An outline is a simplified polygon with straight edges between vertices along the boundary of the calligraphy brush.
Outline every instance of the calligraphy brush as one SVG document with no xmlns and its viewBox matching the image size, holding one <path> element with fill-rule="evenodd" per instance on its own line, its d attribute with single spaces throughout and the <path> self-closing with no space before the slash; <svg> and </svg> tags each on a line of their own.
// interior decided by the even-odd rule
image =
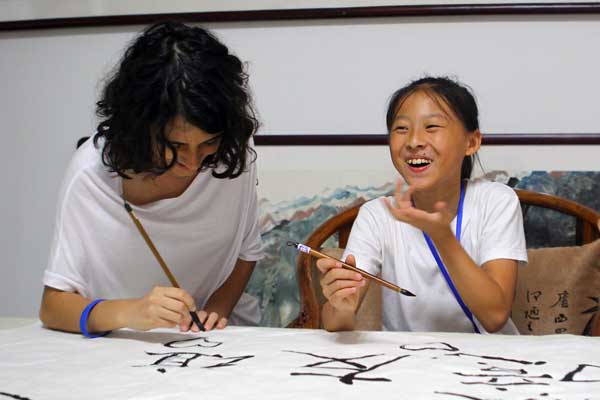
<svg viewBox="0 0 600 400">
<path fill-rule="evenodd" d="M 141 223 L 136 216 L 132 209 L 130 205 L 125 201 L 124 206 L 143 238 L 157 260 L 164 272 L 167 276 L 173 287 L 180 288 L 180 287 L 175 278 L 171 272 L 160 254 L 154 245 Z M 196 313 L 192 311 L 189 311 L 192 320 L 197 326 L 201 331 L 205 331 L 205 327 L 199 319 Z"/>
<path fill-rule="evenodd" d="M 301 252 L 305 253 L 318 258 L 325 258 L 337 261 L 341 263 L 344 268 L 351 270 L 360 274 L 364 277 L 372 280 L 388 288 L 407 296 L 416 296 L 412 292 L 395 285 L 387 281 L 369 273 L 361 269 L 348 264 L 340 260 L 315 250 L 305 245 L 292 241 L 288 241 L 287 244 L 289 246 L 293 246 Z"/>
</svg>

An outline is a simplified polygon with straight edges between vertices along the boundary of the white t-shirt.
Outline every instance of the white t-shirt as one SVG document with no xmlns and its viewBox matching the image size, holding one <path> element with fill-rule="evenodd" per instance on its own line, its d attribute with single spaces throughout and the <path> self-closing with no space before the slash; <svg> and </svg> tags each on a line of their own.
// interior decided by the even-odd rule
<svg viewBox="0 0 600 400">
<path fill-rule="evenodd" d="M 43 280 L 44 285 L 64 291 L 76 292 L 88 298 L 120 299 L 144 296 L 155 286 L 172 286 L 122 204 L 122 178 L 108 170 L 101 160 L 101 144 L 96 148 L 91 137 L 75 154 L 67 170 L 59 195 L 53 242 Z M 181 287 L 191 294 L 199 308 L 203 308 L 210 295 L 224 283 L 231 273 L 238 258 L 248 261 L 258 261 L 263 255 L 258 222 L 256 163 L 252 163 L 247 170 L 235 179 L 217 179 L 212 176 L 212 169 L 200 172 L 186 190 L 178 198 L 164 199 L 142 206 L 132 206 L 133 210 Z M 260 318 L 260 310 L 256 299 L 244 293 L 230 316 L 230 323 L 258 324 Z"/>
<path fill-rule="evenodd" d="M 383 325 L 384 330 L 405 331 L 438 331 L 473 332 L 472 324 L 464 314 L 442 274 L 426 242 L 421 230 L 395 219 L 382 201 L 382 197 L 363 204 L 354 223 L 344 255 L 353 254 L 356 258 L 357 266 L 414 293 L 417 297 L 408 297 L 382 287 Z M 481 180 L 472 180 L 467 183 L 463 209 L 462 231 L 460 243 L 479 267 L 490 260 L 503 258 L 527 262 L 527 257 L 521 209 L 518 198 L 513 190 L 503 184 Z M 515 326 L 510 319 L 499 333 L 519 334 Z M 456 233 L 456 217 L 451 224 L 452 231 Z M 486 331 L 473 316 L 481 333 Z"/>
</svg>

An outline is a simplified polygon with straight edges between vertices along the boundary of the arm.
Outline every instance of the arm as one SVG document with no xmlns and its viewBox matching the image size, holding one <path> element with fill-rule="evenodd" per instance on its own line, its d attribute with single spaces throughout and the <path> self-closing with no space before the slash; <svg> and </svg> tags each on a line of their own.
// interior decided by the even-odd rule
<svg viewBox="0 0 600 400">
<path fill-rule="evenodd" d="M 489 261 L 479 268 L 453 235 L 452 231 L 448 229 L 447 233 L 438 235 L 432 239 L 449 273 L 456 288 L 467 306 L 488 332 L 496 332 L 504 326 L 510 315 L 516 287 L 517 271 L 517 261 L 508 259 L 497 259 Z"/>
<path fill-rule="evenodd" d="M 240 207 L 247 207 L 247 217 L 243 226 L 243 240 L 237 260 L 231 273 L 222 285 L 208 299 L 203 310 L 197 313 L 208 331 L 214 327 L 221 329 L 227 325 L 228 319 L 233 309 L 239 300 L 249 280 L 257 261 L 245 261 L 249 260 L 257 260 L 263 257 L 263 249 L 260 234 L 260 228 L 258 220 L 258 204 L 256 187 L 258 183 L 256 169 L 256 163 L 252 162 L 248 167 L 249 171 L 240 177 L 238 182 L 246 187 L 248 197 L 240 202 Z"/>
<path fill-rule="evenodd" d="M 191 321 L 189 310 L 195 310 L 194 301 L 188 293 L 181 289 L 169 287 L 156 287 L 142 298 L 104 301 L 94 307 L 87 320 L 87 331 L 92 332 L 103 332 L 126 327 L 139 330 L 147 330 L 155 328 L 180 326 L 180 330 L 188 331 Z M 77 293 L 61 291 L 45 285 L 39 316 L 44 325 L 49 328 L 71 332 L 80 332 L 79 319 L 83 310 L 92 300 L 84 297 Z M 197 331 L 195 325 L 192 330 Z"/>
<path fill-rule="evenodd" d="M 321 317 L 323 327 L 328 331 L 355 330 L 355 317 L 369 286 L 369 281 L 357 273 L 343 268 L 340 263 L 334 260 L 324 258 L 317 260 L 316 264 L 323 275 L 320 281 L 322 292 L 328 301 L 323 305 Z M 371 208 L 372 204 L 368 203 L 361 207 L 352 227 L 345 252 L 346 256 L 345 262 L 356 267 L 356 257 L 358 257 L 361 268 L 375 275 L 379 274 L 382 262 L 382 222 L 378 220 Z"/>
<path fill-rule="evenodd" d="M 207 331 L 214 327 L 221 329 L 225 327 L 230 314 L 237 303 L 252 274 L 256 261 L 246 261 L 239 258 L 238 259 L 231 274 L 221 286 L 211 295 L 206 304 L 204 310 L 198 312 L 199 319 L 204 323 Z"/>
<path fill-rule="evenodd" d="M 449 211 L 447 205 L 442 202 L 436 203 L 434 212 L 428 212 L 417 209 L 412 205 L 411 198 L 412 189 L 403 194 L 399 188 L 396 192 L 396 206 L 386 200 L 386 205 L 394 217 L 401 221 L 408 223 L 420 229 L 429 235 L 434 243 L 455 286 L 467 306 L 487 331 L 492 332 L 500 330 L 509 318 L 515 293 L 517 274 L 517 261 L 513 259 L 507 259 L 499 257 L 491 259 L 479 267 L 461 245 L 454 235 L 450 227 L 454 214 Z M 481 240 L 488 241 L 505 240 L 500 238 L 507 233 L 503 231 L 505 227 L 496 227 L 493 234 L 488 233 Z M 515 205 L 514 212 L 520 211 L 517 198 Z M 506 208 L 502 207 L 497 207 L 498 212 L 505 212 Z M 499 215 L 492 215 L 491 218 L 499 219 Z"/>
</svg>

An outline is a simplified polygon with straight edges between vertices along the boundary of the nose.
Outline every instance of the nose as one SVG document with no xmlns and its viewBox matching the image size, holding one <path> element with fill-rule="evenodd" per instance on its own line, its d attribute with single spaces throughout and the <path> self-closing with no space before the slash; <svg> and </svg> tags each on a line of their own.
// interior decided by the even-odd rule
<svg viewBox="0 0 600 400">
<path fill-rule="evenodd" d="M 421 148 L 425 146 L 425 137 L 424 132 L 420 129 L 412 129 L 409 130 L 405 144 L 407 149 L 411 150 Z"/>
<path fill-rule="evenodd" d="M 180 152 L 178 155 L 182 163 L 186 165 L 189 169 L 199 169 L 202 162 L 204 158 L 203 152 L 199 150 L 200 151 L 190 151 Z"/>
</svg>

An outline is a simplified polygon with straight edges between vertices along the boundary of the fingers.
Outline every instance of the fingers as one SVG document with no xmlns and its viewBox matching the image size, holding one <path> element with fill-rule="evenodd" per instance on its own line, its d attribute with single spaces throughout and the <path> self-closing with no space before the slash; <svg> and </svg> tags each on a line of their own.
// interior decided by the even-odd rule
<svg viewBox="0 0 600 400">
<path fill-rule="evenodd" d="M 347 297 L 357 293 L 359 288 L 366 284 L 366 279 L 359 273 L 342 267 L 341 261 L 333 260 L 328 260 L 322 259 L 324 266 L 322 270 L 327 270 L 320 281 L 323 294 L 332 305 L 340 304 Z M 346 263 L 353 266 L 357 265 L 356 264 L 354 255 L 349 255 L 346 259 Z M 326 269 L 328 267 L 332 268 Z"/>
<path fill-rule="evenodd" d="M 226 327 L 228 319 L 224 317 L 220 317 L 218 313 L 214 312 L 209 312 L 202 310 L 197 312 L 198 318 L 203 324 L 207 332 L 213 329 L 222 329 Z"/>
<path fill-rule="evenodd" d="M 342 265 L 338 260 L 326 258 L 321 258 L 316 261 L 316 265 L 322 274 L 325 274 L 330 270 L 334 268 L 340 268 L 343 266 Z"/>
<path fill-rule="evenodd" d="M 350 265 L 356 267 L 356 263 L 355 256 L 352 254 L 348 254 L 348 255 L 345 260 L 345 263 Z"/>
<path fill-rule="evenodd" d="M 399 179 L 396 183 L 396 187 L 394 195 L 395 205 L 388 198 L 384 197 L 383 200 L 390 213 L 397 219 L 404 222 L 409 222 L 409 215 L 406 213 L 414 208 L 412 201 L 412 196 L 414 192 L 414 188 Z"/>
<path fill-rule="evenodd" d="M 342 263 L 339 260 L 326 258 L 322 258 L 317 260 L 316 264 L 323 275 L 321 282 L 325 284 L 328 284 L 337 279 L 362 279 L 361 275 L 349 269 L 343 267 Z M 356 267 L 355 257 L 351 254 L 346 257 L 345 263 Z"/>
<path fill-rule="evenodd" d="M 184 290 L 179 288 L 167 287 L 165 293 L 167 297 L 165 303 L 165 307 L 167 307 L 171 310 L 178 313 L 180 317 L 178 324 L 181 332 L 186 332 L 191 329 L 196 332 L 200 330 L 193 322 L 190 313 L 195 312 L 196 308 L 193 298 Z"/>
<path fill-rule="evenodd" d="M 447 203 L 443 202 L 444 201 L 439 201 L 434 204 L 434 207 L 436 211 L 441 213 L 445 215 L 450 214 L 450 212 L 448 208 Z"/>
<path fill-rule="evenodd" d="M 366 284 L 365 278 L 360 280 L 336 280 L 331 283 L 327 285 L 322 285 L 323 295 L 330 301 L 336 298 L 344 298 L 352 294 L 357 293 L 358 289 Z"/>
<path fill-rule="evenodd" d="M 396 203 L 396 208 L 403 208 L 412 207 L 412 195 L 414 191 L 414 188 L 399 179 L 396 184 L 396 188 L 394 196 Z"/>
<path fill-rule="evenodd" d="M 165 307 L 161 307 L 157 307 L 156 316 L 159 319 L 166 321 L 172 324 L 172 326 L 179 325 L 183 325 L 181 321 L 182 321 L 182 317 L 181 313 L 171 310 Z"/>
<path fill-rule="evenodd" d="M 217 329 L 224 329 L 226 326 L 228 322 L 228 319 L 226 318 L 220 318 L 216 326 Z"/>
<path fill-rule="evenodd" d="M 408 185 L 404 186 L 403 184 L 402 191 L 400 194 L 400 198 L 401 204 L 398 206 L 405 207 L 412 207 L 413 205 L 412 200 L 412 196 L 414 192 L 414 188 L 412 186 Z"/>
<path fill-rule="evenodd" d="M 395 218 L 400 221 L 412 224 L 412 221 L 416 218 L 418 214 L 422 213 L 422 211 L 415 208 L 411 205 L 404 207 L 397 207 L 392 204 L 389 199 L 384 197 L 383 201 L 391 214 Z"/>
<path fill-rule="evenodd" d="M 355 287 L 349 287 L 347 288 L 341 289 L 331 294 L 328 300 L 331 305 L 336 308 L 341 308 L 340 305 L 347 299 L 351 296 L 356 295 L 359 289 Z"/>
<path fill-rule="evenodd" d="M 338 280 L 346 280 L 359 281 L 363 279 L 362 275 L 359 273 L 348 269 L 342 268 L 333 268 L 328 273 L 324 274 L 320 281 L 322 286 L 327 286 Z"/>
<path fill-rule="evenodd" d="M 327 273 L 330 269 L 335 268 L 342 268 L 342 264 L 339 260 L 332 258 L 321 258 L 316 261 L 317 268 L 324 274 Z M 345 263 L 356 267 L 355 258 L 351 253 L 346 257 Z"/>
<path fill-rule="evenodd" d="M 184 289 L 169 287 L 155 287 L 147 294 L 143 298 L 133 299 L 127 313 L 127 326 L 135 329 L 144 330 L 159 328 L 171 328 L 179 325 L 180 331 L 185 332 L 191 330 L 198 333 L 200 330 L 196 323 L 192 324 L 192 319 L 191 312 L 194 312 L 198 319 L 207 331 L 214 329 L 222 329 L 226 327 L 228 322 L 228 318 L 220 316 L 217 312 L 208 312 L 204 310 L 196 311 L 189 311 L 196 306 L 191 296 Z"/>
<path fill-rule="evenodd" d="M 192 320 L 190 314 L 190 309 L 195 309 L 195 305 L 193 300 L 189 294 L 183 289 L 170 287 L 155 287 L 147 296 L 147 313 L 149 318 L 154 319 L 158 327 L 164 327 L 164 321 L 168 321 L 169 326 L 179 325 L 181 331 L 189 331 Z"/>
<path fill-rule="evenodd" d="M 164 292 L 165 296 L 172 298 L 184 303 L 188 311 L 195 311 L 196 307 L 195 303 L 192 297 L 184 289 L 172 287 L 163 287 Z"/>
</svg>

